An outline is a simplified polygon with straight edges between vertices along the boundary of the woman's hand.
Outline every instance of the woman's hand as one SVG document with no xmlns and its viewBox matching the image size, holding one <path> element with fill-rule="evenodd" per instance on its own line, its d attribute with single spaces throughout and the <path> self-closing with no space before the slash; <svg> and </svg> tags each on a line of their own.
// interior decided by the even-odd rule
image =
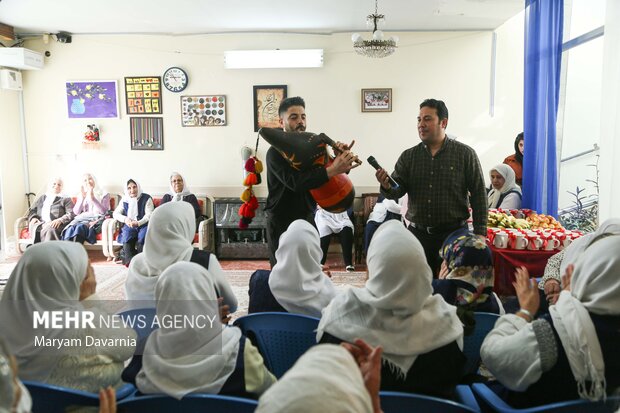
<svg viewBox="0 0 620 413">
<path fill-rule="evenodd" d="M 360 369 L 365 386 L 371 398 L 373 405 L 373 409 L 375 413 L 381 412 L 379 393 L 381 380 L 381 357 L 383 350 L 381 346 L 374 348 L 361 339 L 356 339 L 354 344 L 342 342 L 341 345 L 350 352 L 356 361 Z"/>
<path fill-rule="evenodd" d="M 224 298 L 219 296 L 218 300 L 218 304 L 220 316 L 220 319 L 223 324 L 228 324 L 231 319 L 230 312 L 230 306 L 226 304 L 224 304 Z"/>
<path fill-rule="evenodd" d="M 61 227 L 62 223 L 62 220 L 59 218 L 52 221 L 51 221 L 50 225 L 53 229 L 57 229 Z"/>
<path fill-rule="evenodd" d="M 99 413 L 116 413 L 117 411 L 116 401 L 116 397 L 114 389 L 110 386 L 105 389 L 100 389 L 99 394 L 100 405 L 99 408 Z"/>
<path fill-rule="evenodd" d="M 530 279 L 528 270 L 524 267 L 521 267 L 516 270 L 515 275 L 516 281 L 512 283 L 516 291 L 521 310 L 522 309 L 528 311 L 533 317 L 537 313 L 540 304 L 540 300 L 537 283 L 535 279 Z M 521 315 L 523 313 L 517 313 L 517 315 Z"/>
<path fill-rule="evenodd" d="M 443 279 L 447 278 L 448 275 L 450 271 L 449 272 L 448 266 L 446 260 L 443 260 L 441 265 L 440 270 L 438 277 L 439 279 Z"/>
<path fill-rule="evenodd" d="M 544 292 L 549 305 L 554 305 L 557 301 L 559 297 L 561 290 L 560 283 L 555 279 L 551 278 L 546 280 L 544 284 Z"/>
<path fill-rule="evenodd" d="M 566 291 L 570 291 L 571 289 L 571 283 L 572 277 L 574 270 L 574 264 L 570 264 L 566 269 L 565 273 L 562 277 L 563 290 Z"/>
</svg>

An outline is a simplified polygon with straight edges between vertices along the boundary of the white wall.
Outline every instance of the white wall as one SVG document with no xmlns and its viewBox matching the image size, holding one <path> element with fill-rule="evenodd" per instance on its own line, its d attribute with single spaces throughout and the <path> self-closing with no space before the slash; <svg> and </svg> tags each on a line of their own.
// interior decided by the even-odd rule
<svg viewBox="0 0 620 413">
<path fill-rule="evenodd" d="M 0 185 L 2 196 L 2 221 L 1 225 L 3 229 L 2 240 L 2 248 L 5 252 L 8 246 L 7 239 L 13 236 L 13 226 L 16 219 L 25 213 L 27 206 L 23 174 L 22 151 L 22 143 L 20 129 L 19 115 L 18 92 L 0 89 Z"/>
<path fill-rule="evenodd" d="M 299 95 L 306 99 L 309 131 L 323 132 L 340 141 L 356 140 L 355 152 L 362 158 L 373 155 L 390 170 L 403 150 L 418 143 L 416 124 L 419 103 L 428 96 L 445 100 L 450 111 L 448 132 L 478 150 L 485 172 L 512 152 L 512 141 L 522 127 L 523 52 L 523 20 L 521 14 L 498 29 L 498 65 L 495 117 L 489 117 L 489 97 L 491 42 L 491 32 L 400 33 L 400 47 L 393 57 L 375 60 L 358 56 L 352 50 L 349 34 L 323 35 L 274 35 L 134 36 L 74 36 L 71 44 L 31 42 L 27 47 L 52 52 L 43 71 L 24 73 L 27 126 L 32 188 L 40 190 L 51 175 L 65 175 L 67 187 L 77 188 L 77 177 L 84 170 L 92 171 L 110 190 L 120 191 L 122 180 L 131 175 L 140 181 L 145 191 L 166 191 L 169 171 L 177 170 L 184 174 L 193 191 L 218 196 L 237 196 L 241 193 L 240 147 L 245 144 L 253 147 L 257 135 L 253 132 L 252 85 L 287 84 L 289 97 Z M 227 94 L 228 127 L 182 128 L 180 118 L 180 94 L 163 91 L 164 151 L 131 151 L 129 141 L 129 118 L 125 113 L 122 82 L 125 76 L 160 75 L 170 66 L 180 66 L 189 73 L 189 86 L 182 94 Z M 66 80 L 108 80 L 119 80 L 122 119 L 98 119 L 102 140 L 101 150 L 85 151 L 80 147 L 87 120 L 67 119 L 64 85 Z M 226 70 L 223 66 L 223 50 L 261 48 L 325 48 L 325 67 L 318 69 L 268 70 Z M 393 89 L 393 111 L 389 113 L 360 113 L 360 88 L 389 87 Z M 377 190 L 373 168 L 364 165 L 350 173 L 358 193 Z M 262 159 L 268 146 L 261 140 L 259 154 Z M 259 195 L 266 195 L 264 184 L 259 187 Z"/>
</svg>

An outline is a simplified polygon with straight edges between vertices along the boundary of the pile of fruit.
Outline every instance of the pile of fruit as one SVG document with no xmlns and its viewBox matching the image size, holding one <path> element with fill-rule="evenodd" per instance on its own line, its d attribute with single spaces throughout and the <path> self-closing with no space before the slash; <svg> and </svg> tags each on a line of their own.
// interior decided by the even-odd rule
<svg viewBox="0 0 620 413">
<path fill-rule="evenodd" d="M 545 229 L 553 229 L 562 230 L 564 229 L 560 223 L 553 217 L 549 215 L 540 214 L 532 213 L 526 219 L 532 229 L 538 229 L 536 228 Z"/>
<path fill-rule="evenodd" d="M 507 228 L 526 229 L 531 229 L 531 222 L 529 222 L 529 217 L 528 219 L 516 218 L 514 216 L 499 212 L 489 212 L 488 216 L 487 227 Z"/>
</svg>

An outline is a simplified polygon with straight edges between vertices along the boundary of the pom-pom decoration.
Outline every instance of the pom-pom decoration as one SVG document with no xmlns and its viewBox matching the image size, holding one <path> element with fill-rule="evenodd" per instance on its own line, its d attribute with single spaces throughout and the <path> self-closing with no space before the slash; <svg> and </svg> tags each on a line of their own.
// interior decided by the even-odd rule
<svg viewBox="0 0 620 413">
<path fill-rule="evenodd" d="M 251 156 L 245 160 L 243 167 L 246 174 L 243 184 L 246 188 L 239 198 L 244 202 L 239 209 L 238 214 L 241 218 L 238 225 L 239 229 L 247 229 L 255 216 L 259 205 L 258 200 L 254 194 L 252 187 L 261 183 L 262 181 L 260 174 L 263 170 L 263 163 L 255 156 Z M 259 136 L 257 139 L 255 153 L 257 153 L 258 148 Z"/>
</svg>

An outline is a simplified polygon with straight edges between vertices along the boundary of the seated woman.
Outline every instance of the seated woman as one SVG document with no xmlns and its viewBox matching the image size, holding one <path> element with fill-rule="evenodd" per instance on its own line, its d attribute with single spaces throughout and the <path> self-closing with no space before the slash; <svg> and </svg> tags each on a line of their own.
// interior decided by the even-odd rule
<svg viewBox="0 0 620 413">
<path fill-rule="evenodd" d="M 62 192 L 63 186 L 63 182 L 61 178 L 56 178 L 51 181 L 46 193 L 38 198 L 28 211 L 27 218 L 30 233 L 34 243 L 61 239 L 61 234 L 66 225 L 70 223 L 74 217 L 73 208 L 73 203 L 70 197 L 65 196 Z"/>
<path fill-rule="evenodd" d="M 96 279 L 85 249 L 79 244 L 63 241 L 35 245 L 27 249 L 11 274 L 0 302 L 0 330 L 17 359 L 21 378 L 97 393 L 101 387 L 120 387 L 124 361 L 133 355 L 136 343 L 136 333 L 131 329 L 118 326 L 106 327 L 98 322 L 104 314 L 94 306 L 93 295 L 96 289 Z M 35 312 L 41 315 L 50 314 L 50 311 L 79 312 L 86 308 L 94 314 L 94 326 L 79 326 L 85 328 L 47 328 L 43 323 L 34 329 L 23 326 L 33 326 Z M 61 347 L 37 344 L 35 337 L 42 337 L 46 340 L 60 340 L 64 343 L 72 339 L 71 343 Z M 106 340 L 106 345 L 87 345 L 89 338 L 93 340 Z"/>
<path fill-rule="evenodd" d="M 318 206 L 315 215 L 315 221 L 320 237 L 320 245 L 322 252 L 321 264 L 324 265 L 326 261 L 332 234 L 338 234 L 340 242 L 346 271 L 351 272 L 355 270 L 352 259 L 353 239 L 353 224 L 346 211 L 341 213 L 332 213 L 321 208 Z"/>
<path fill-rule="evenodd" d="M 91 244 L 95 244 L 97 233 L 101 233 L 101 226 L 95 224 L 100 223 L 106 213 L 110 208 L 110 194 L 104 191 L 98 186 L 96 178 L 90 172 L 83 175 L 83 182 L 80 188 L 81 190 L 72 212 L 77 216 L 65 229 L 62 235 L 64 240 L 74 241 L 80 243 L 87 241 Z"/>
<path fill-rule="evenodd" d="M 620 271 L 620 236 L 609 235 L 590 242 L 575 265 L 569 265 L 562 281 L 563 287 L 556 304 L 549 307 L 549 313 L 534 320 L 533 316 L 538 311 L 539 295 L 537 286 L 524 267 L 517 270 L 515 287 L 521 309 L 515 314 L 508 314 L 501 317 L 487 336 L 481 348 L 482 361 L 502 385 L 491 386 L 509 404 L 517 408 L 535 406 L 580 398 L 591 400 L 601 400 L 620 389 L 620 334 L 620 286 L 618 275 Z"/>
<path fill-rule="evenodd" d="M 279 247 L 276 253 L 277 262 L 270 274 L 254 273 L 250 281 L 249 300 L 249 313 L 271 311 L 281 311 L 317 317 L 321 317 L 321 311 L 330 301 L 336 295 L 336 291 L 329 277 L 324 273 L 320 262 L 321 256 L 318 233 L 312 225 L 304 220 L 295 220 L 281 236 Z"/>
<path fill-rule="evenodd" d="M 172 172 L 170 176 L 170 192 L 164 195 L 161 201 L 161 203 L 184 201 L 190 203 L 194 209 L 196 222 L 196 232 L 201 219 L 202 221 L 201 209 L 198 201 L 195 195 L 191 193 L 182 176 L 177 172 Z"/>
<path fill-rule="evenodd" d="M 124 224 L 118 237 L 117 241 L 123 245 L 123 251 L 122 264 L 129 265 L 135 255 L 141 253 L 143 248 L 147 231 L 149 219 L 154 209 L 152 197 L 148 194 L 142 192 L 139 184 L 134 179 L 129 179 L 126 184 L 125 193 L 113 214 L 114 219 Z"/>
<path fill-rule="evenodd" d="M 524 154 L 524 133 L 522 132 L 516 136 L 514 143 L 514 147 L 515 153 L 506 157 L 503 162 L 503 164 L 509 165 L 513 170 L 515 174 L 516 182 L 520 187 L 522 184 L 523 154 Z"/>
<path fill-rule="evenodd" d="M 192 245 L 192 240 L 194 236 L 194 216 L 192 206 L 182 201 L 161 205 L 152 213 L 143 253 L 136 256 L 129 267 L 127 279 L 125 286 L 127 300 L 140 300 L 151 301 L 155 299 L 155 287 L 159 275 L 171 265 L 180 261 L 185 261 L 197 263 L 207 269 L 211 275 L 216 289 L 215 294 L 223 299 L 223 304 L 229 306 L 231 312 L 236 311 L 237 301 L 230 285 L 215 255 L 207 251 L 195 250 Z"/>
<path fill-rule="evenodd" d="M 611 234 L 616 235 L 620 235 L 620 219 L 616 218 L 610 218 L 602 223 L 596 231 L 585 235 L 577 239 L 563 250 L 549 258 L 544 270 L 544 274 L 539 284 L 539 289 L 544 291 L 545 300 L 541 301 L 541 308 L 543 312 L 547 312 L 547 308 L 546 304 L 552 305 L 556 303 L 561 291 L 561 274 L 566 271 L 568 265 L 576 263 L 580 256 L 589 244 L 600 238 Z"/>
<path fill-rule="evenodd" d="M 514 172 L 511 167 L 502 164 L 500 165 L 496 165 L 490 172 L 491 181 L 492 187 L 488 194 L 488 208 L 499 208 L 508 210 L 513 209 L 520 209 L 522 196 L 521 189 L 515 182 L 515 177 Z"/>
<path fill-rule="evenodd" d="M 190 316 L 196 313 L 216 320 L 211 324 L 207 320 L 205 328 L 160 328 L 152 332 L 147 339 L 142 360 L 142 367 L 136 377 L 136 385 L 142 393 L 162 393 L 180 399 L 187 394 L 198 393 L 223 394 L 257 398 L 276 381 L 275 377 L 268 371 L 259 352 L 237 327 L 225 326 L 220 322 L 218 303 L 213 275 L 203 267 L 194 263 L 178 262 L 168 267 L 158 278 L 155 292 L 157 315 L 161 320 L 165 316 L 182 314 Z M 190 308 L 179 308 L 179 300 L 189 300 Z"/>
<path fill-rule="evenodd" d="M 383 347 L 383 362 L 381 374 L 381 390 L 405 391 L 447 398 L 454 398 L 454 389 L 459 382 L 466 359 L 461 350 L 463 343 L 463 327 L 456 313 L 456 308 L 446 303 L 440 295 L 432 295 L 431 274 L 421 243 L 399 222 L 392 220 L 380 226 L 374 236 L 369 249 L 367 259 L 369 279 L 363 288 L 351 288 L 336 296 L 324 310 L 317 332 L 317 341 L 337 343 L 344 341 L 351 343 L 359 337 L 370 345 Z"/>
<path fill-rule="evenodd" d="M 448 235 L 439 253 L 443 260 L 438 279 L 432 282 L 434 293 L 441 294 L 446 302 L 469 311 L 488 312 L 500 314 L 501 304 L 493 292 L 494 280 L 494 273 L 492 257 L 490 249 L 482 239 L 465 229 L 460 229 Z"/>
<path fill-rule="evenodd" d="M 402 205 L 398 202 L 385 198 L 384 195 L 380 194 L 375 205 L 368 218 L 364 231 L 364 251 L 367 252 L 372 238 L 378 227 L 383 223 L 392 219 L 400 221 L 402 220 L 401 209 L 402 211 Z"/>
</svg>

